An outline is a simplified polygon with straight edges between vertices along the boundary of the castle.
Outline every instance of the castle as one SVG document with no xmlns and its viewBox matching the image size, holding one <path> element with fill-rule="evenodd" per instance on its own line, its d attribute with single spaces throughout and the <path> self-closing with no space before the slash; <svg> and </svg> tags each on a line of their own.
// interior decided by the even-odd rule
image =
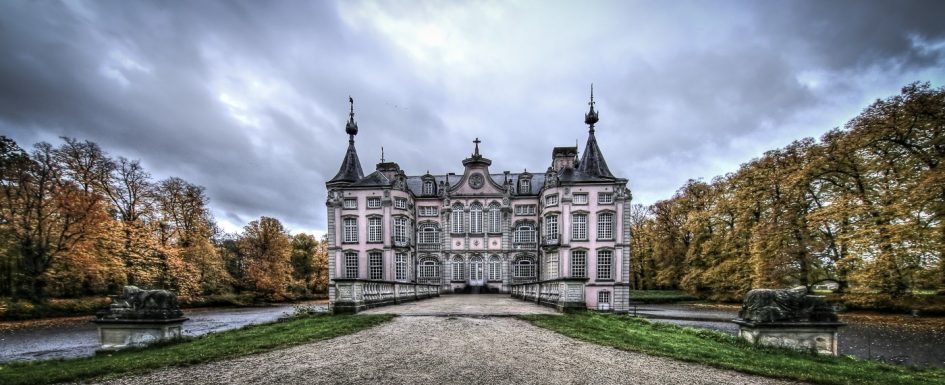
<svg viewBox="0 0 945 385">
<path fill-rule="evenodd" d="M 354 116 L 353 99 L 347 124 L 348 146 L 337 174 L 327 184 L 330 298 L 333 304 L 348 303 L 356 311 L 373 303 L 397 302 L 409 290 L 411 296 L 436 293 L 510 293 L 516 297 L 566 308 L 581 308 L 623 311 L 628 310 L 630 271 L 629 221 L 631 196 L 626 179 L 612 175 L 595 138 L 595 125 L 599 118 L 595 109 L 592 89 L 590 107 L 584 118 L 590 133 L 579 160 L 577 147 L 555 147 L 545 173 L 490 172 L 491 161 L 480 153 L 478 137 L 472 154 L 462 161 L 462 174 L 408 176 L 395 162 L 383 160 L 365 177 L 354 144 L 358 129 Z"/>
</svg>

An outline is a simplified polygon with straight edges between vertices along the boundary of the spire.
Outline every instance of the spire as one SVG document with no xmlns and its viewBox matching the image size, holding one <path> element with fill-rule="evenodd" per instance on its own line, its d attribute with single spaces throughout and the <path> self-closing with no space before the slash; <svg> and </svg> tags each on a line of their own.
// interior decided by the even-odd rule
<svg viewBox="0 0 945 385">
<path fill-rule="evenodd" d="M 591 84 L 590 102 L 588 103 L 590 107 L 589 112 L 585 116 L 585 124 L 589 124 L 589 130 L 592 135 L 594 132 L 594 124 L 598 122 L 599 120 L 598 116 L 598 112 L 595 111 L 594 106 L 595 104 L 593 94 L 593 84 Z"/>
<path fill-rule="evenodd" d="M 353 103 L 353 98 L 349 95 L 350 110 L 349 119 L 346 125 L 346 132 L 349 136 L 349 144 L 341 165 L 338 172 L 328 183 L 329 185 L 335 183 L 350 183 L 358 181 L 364 177 L 362 169 L 354 144 L 354 137 L 358 132 L 358 128 L 357 124 L 354 120 Z"/>
<path fill-rule="evenodd" d="M 354 140 L 354 136 L 358 134 L 358 128 L 357 124 L 354 119 L 353 103 L 353 99 L 349 94 L 350 111 L 349 115 L 349 119 L 346 125 L 346 131 L 349 135 L 349 143 L 353 144 Z"/>
<path fill-rule="evenodd" d="M 603 178 L 614 178 L 608 167 L 599 147 L 596 140 L 595 133 L 594 124 L 598 122 L 598 113 L 594 110 L 593 89 L 592 84 L 591 91 L 590 111 L 585 115 L 585 123 L 590 126 L 588 139 L 586 145 L 586 147 L 577 169 L 584 177 Z"/>
</svg>

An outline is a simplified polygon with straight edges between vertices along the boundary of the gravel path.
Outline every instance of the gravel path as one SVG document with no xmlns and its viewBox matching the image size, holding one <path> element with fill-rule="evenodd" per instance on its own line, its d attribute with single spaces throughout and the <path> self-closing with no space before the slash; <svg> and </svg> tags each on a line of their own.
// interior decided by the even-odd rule
<svg viewBox="0 0 945 385">
<path fill-rule="evenodd" d="M 145 375 L 118 379 L 106 382 L 110 384 L 384 384 L 432 383 L 543 384 L 797 384 L 662 358 L 627 352 L 575 340 L 510 317 L 464 316 L 401 316 L 383 325 L 354 334 L 271 352 L 191 367 L 164 370 Z"/>
</svg>

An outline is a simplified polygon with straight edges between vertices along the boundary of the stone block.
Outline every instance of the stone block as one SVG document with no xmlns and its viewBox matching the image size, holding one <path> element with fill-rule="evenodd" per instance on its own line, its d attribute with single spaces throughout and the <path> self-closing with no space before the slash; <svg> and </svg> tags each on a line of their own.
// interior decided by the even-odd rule
<svg viewBox="0 0 945 385">
<path fill-rule="evenodd" d="M 144 346 L 155 342 L 178 338 L 182 337 L 182 325 L 188 318 L 179 318 L 164 320 L 97 320 L 93 321 L 98 327 L 99 336 L 102 350 L 115 350 L 129 347 Z"/>
</svg>

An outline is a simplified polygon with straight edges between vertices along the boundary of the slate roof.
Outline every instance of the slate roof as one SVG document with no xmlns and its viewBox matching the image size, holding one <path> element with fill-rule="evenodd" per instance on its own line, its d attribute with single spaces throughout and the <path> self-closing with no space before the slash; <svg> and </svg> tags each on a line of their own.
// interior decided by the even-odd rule
<svg viewBox="0 0 945 385">
<path fill-rule="evenodd" d="M 362 169 L 354 144 L 354 140 L 349 140 L 349 145 L 338 173 L 327 183 L 344 182 L 355 182 L 360 180 L 364 177 Z"/>
<path fill-rule="evenodd" d="M 609 169 L 598 145 L 592 128 L 590 131 L 585 150 L 575 170 L 567 175 L 568 179 L 572 181 L 583 181 L 612 180 L 616 179 Z"/>
</svg>

